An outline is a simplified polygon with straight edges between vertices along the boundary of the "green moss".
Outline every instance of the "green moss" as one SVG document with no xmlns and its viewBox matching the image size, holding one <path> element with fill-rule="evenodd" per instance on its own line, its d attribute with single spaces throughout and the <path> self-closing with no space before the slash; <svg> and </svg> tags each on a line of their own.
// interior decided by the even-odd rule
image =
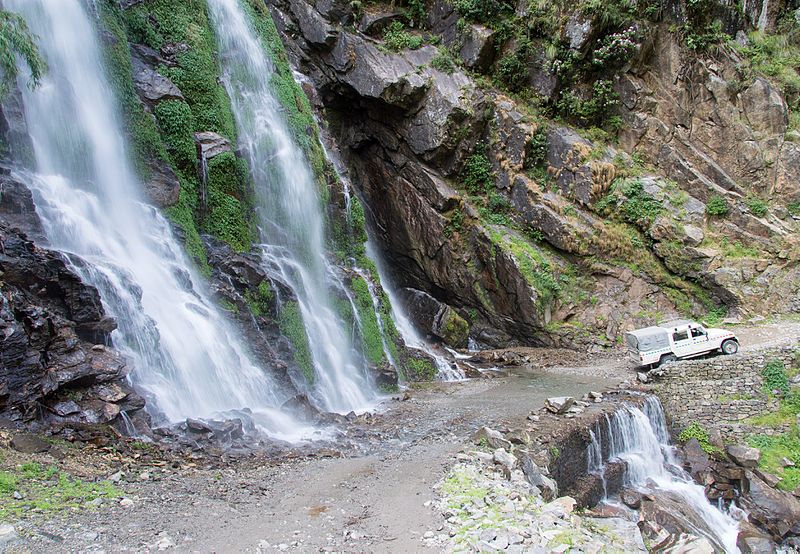
<svg viewBox="0 0 800 554">
<path fill-rule="evenodd" d="M 204 222 L 204 227 L 206 231 L 231 245 L 233 249 L 239 252 L 244 252 L 249 250 L 251 242 L 251 229 L 250 222 L 244 217 L 245 209 L 240 201 L 232 196 L 213 190 L 208 191 L 208 211 L 214 216 L 209 216 Z"/>
<path fill-rule="evenodd" d="M 122 492 L 108 481 L 88 482 L 76 479 L 54 466 L 44 467 L 37 463 L 26 463 L 18 467 L 16 471 L 0 471 L 0 519 L 7 520 L 11 517 L 19 517 L 32 513 L 45 514 L 62 512 L 69 509 L 85 508 L 87 503 L 98 498 L 116 498 L 122 496 Z M 12 496 L 15 491 L 21 492 L 23 499 L 17 499 Z"/>
<path fill-rule="evenodd" d="M 446 344 L 457 347 L 466 344 L 469 334 L 469 323 L 452 309 L 449 314 L 443 328 L 443 338 Z"/>
<path fill-rule="evenodd" d="M 258 317 L 268 314 L 274 299 L 274 295 L 269 281 L 265 279 L 259 283 L 254 292 L 249 290 L 244 293 L 244 298 L 253 316 Z"/>
<path fill-rule="evenodd" d="M 370 364 L 379 365 L 385 361 L 385 356 L 382 339 L 377 317 L 366 280 L 360 277 L 353 277 L 351 287 L 355 295 L 355 302 L 361 323 L 361 335 L 362 349 L 365 357 Z"/>
<path fill-rule="evenodd" d="M 505 251 L 512 255 L 517 262 L 520 271 L 527 282 L 538 294 L 538 302 L 543 306 L 559 297 L 562 290 L 562 282 L 556 275 L 552 265 L 546 254 L 515 234 L 511 233 L 504 233 L 494 228 L 489 233 L 493 243 L 499 246 Z"/>
<path fill-rule="evenodd" d="M 196 127 L 192 111 L 188 104 L 181 100 L 167 100 L 159 103 L 154 110 L 158 123 L 172 159 L 178 168 L 189 174 L 196 173 L 197 153 L 194 138 L 194 131 Z"/>
<path fill-rule="evenodd" d="M 131 60 L 128 48 L 127 36 L 118 4 L 112 0 L 104 0 L 98 3 L 102 27 L 113 36 L 114 40 L 106 43 L 103 51 L 107 77 L 115 93 L 128 124 L 125 126 L 129 146 L 137 169 L 142 176 L 148 176 L 147 159 L 169 160 L 153 117 L 144 110 L 133 85 Z"/>
<path fill-rule="evenodd" d="M 206 252 L 195 223 L 195 215 L 198 200 L 194 181 L 185 179 L 179 175 L 181 187 L 178 202 L 164 211 L 175 224 L 182 229 L 184 237 L 184 244 L 186 251 L 206 276 L 210 275 L 211 270 L 208 264 Z"/>
<path fill-rule="evenodd" d="M 297 302 L 285 302 L 281 307 L 279 318 L 279 326 L 282 333 L 292 344 L 294 348 L 294 357 L 296 362 L 302 371 L 307 383 L 312 386 L 315 381 L 315 371 L 307 334 L 305 328 L 300 308 Z"/>
<path fill-rule="evenodd" d="M 409 357 L 405 364 L 405 370 L 406 376 L 409 381 L 429 381 L 434 380 L 437 374 L 437 370 L 433 363 L 427 359 L 415 358 Z"/>
<path fill-rule="evenodd" d="M 487 155 L 487 146 L 482 143 L 476 146 L 474 152 L 466 161 L 461 173 L 461 180 L 467 191 L 473 194 L 480 194 L 485 193 L 494 188 L 495 176 L 490 162 Z"/>
</svg>

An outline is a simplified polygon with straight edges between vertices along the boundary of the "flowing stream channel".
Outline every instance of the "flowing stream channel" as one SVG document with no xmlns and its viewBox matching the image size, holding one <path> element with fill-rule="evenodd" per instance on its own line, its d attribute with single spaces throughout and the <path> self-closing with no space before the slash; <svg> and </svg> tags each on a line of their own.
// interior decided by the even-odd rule
<svg viewBox="0 0 800 554">
<path fill-rule="evenodd" d="M 623 461 L 626 465 L 624 486 L 650 491 L 655 495 L 664 495 L 688 510 L 690 516 L 684 519 L 697 535 L 708 538 L 713 544 L 729 553 L 739 552 L 737 547 L 738 523 L 729 515 L 710 504 L 705 495 L 703 487 L 695 483 L 681 467 L 669 442 L 669 436 L 663 409 L 657 397 L 647 396 L 641 408 L 631 405 L 624 405 L 619 410 L 599 421 L 591 432 L 592 441 L 589 451 L 588 472 L 603 476 L 606 461 Z"/>
<path fill-rule="evenodd" d="M 276 388 L 268 372 L 253 360 L 244 343 L 215 306 L 165 220 L 156 209 L 144 203 L 140 196 L 141 185 L 131 168 L 115 102 L 115 95 L 107 80 L 93 16 L 81 0 L 5 0 L 5 8 L 21 14 L 36 35 L 50 70 L 39 88 L 30 91 L 24 84 L 28 76 L 23 74 L 19 81 L 36 162 L 35 171 L 16 173 L 31 189 L 51 247 L 66 254 L 81 277 L 99 289 L 106 311 L 117 320 L 119 327 L 112 335 L 113 344 L 133 361 L 132 381 L 148 400 L 148 409 L 158 422 L 176 422 L 189 417 L 247 417 L 266 433 L 292 441 L 313 436 L 315 431 L 276 409 L 289 394 Z M 356 404 L 364 400 L 355 392 L 350 392 Z"/>
</svg>

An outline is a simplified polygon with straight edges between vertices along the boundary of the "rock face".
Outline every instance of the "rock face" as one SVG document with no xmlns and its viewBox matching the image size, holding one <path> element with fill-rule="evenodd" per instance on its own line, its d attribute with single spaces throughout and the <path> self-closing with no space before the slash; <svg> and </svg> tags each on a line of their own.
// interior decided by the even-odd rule
<svg viewBox="0 0 800 554">
<path fill-rule="evenodd" d="M 728 445 L 725 450 L 726 453 L 731 460 L 738 465 L 748 468 L 755 468 L 758 464 L 760 457 L 760 451 L 756 448 L 740 445 Z"/>
<path fill-rule="evenodd" d="M 116 328 L 116 323 L 105 315 L 97 290 L 82 283 L 59 254 L 38 248 L 19 231 L 0 223 L 0 236 L 3 246 L 0 256 L 0 270 L 3 274 L 0 314 L 2 365 L 0 369 L 0 415 L 22 422 L 41 421 L 71 423 L 115 423 L 122 410 L 134 419 L 144 405 L 144 400 L 132 390 L 126 380 L 129 369 L 124 358 L 106 345 L 110 332 Z"/>
<path fill-rule="evenodd" d="M 412 289 L 405 289 L 401 291 L 402 298 L 414 323 L 421 329 L 426 330 L 449 345 L 457 348 L 466 347 L 469 335 L 469 324 L 451 307 L 438 301 L 427 293 Z"/>
<path fill-rule="evenodd" d="M 347 9 L 316 6 L 305 8 L 286 0 L 271 7 L 291 57 L 310 76 L 319 104 L 325 109 L 356 187 L 368 206 L 368 219 L 398 284 L 424 293 L 468 319 L 470 337 L 490 347 L 512 344 L 610 346 L 625 329 L 690 312 L 700 315 L 715 301 L 737 317 L 757 311 L 800 311 L 800 271 L 796 262 L 795 222 L 788 215 L 786 202 L 796 202 L 800 155 L 786 138 L 788 113 L 783 99 L 765 79 L 750 79 L 741 90 L 731 91 L 737 61 L 729 57 L 716 65 L 693 53 L 685 64 L 686 51 L 664 24 L 634 29 L 645 37 L 615 83 L 624 123 L 619 149 L 599 144 L 562 125 L 546 124 L 529 116 L 526 107 L 494 90 L 481 89 L 461 70 L 448 74 L 431 67 L 437 51 L 429 46 L 393 53 L 352 29 Z M 470 69 L 495 75 L 518 45 L 477 23 L 458 23 L 461 16 L 445 2 L 431 2 L 425 24 Z M 603 22 L 568 7 L 563 9 L 561 45 L 577 57 L 587 55 L 605 31 Z M 527 83 L 544 101 L 556 102 L 560 93 L 560 77 L 540 40 L 534 36 L 526 46 L 530 64 Z M 363 15 L 361 29 L 375 38 L 398 15 L 390 12 Z M 706 204 L 717 194 L 727 200 L 731 212 L 722 219 L 706 213 Z M 784 195 L 766 214 L 752 212 L 752 196 L 765 197 Z M 488 183 L 476 188 L 469 174 L 478 163 L 490 176 Z M 659 207 L 653 218 L 634 213 L 643 200 Z M 756 245 L 744 256 L 730 248 L 735 243 Z M 644 158 L 655 166 L 649 175 L 636 165 Z M 673 5 L 674 16 L 684 9 Z"/>
</svg>

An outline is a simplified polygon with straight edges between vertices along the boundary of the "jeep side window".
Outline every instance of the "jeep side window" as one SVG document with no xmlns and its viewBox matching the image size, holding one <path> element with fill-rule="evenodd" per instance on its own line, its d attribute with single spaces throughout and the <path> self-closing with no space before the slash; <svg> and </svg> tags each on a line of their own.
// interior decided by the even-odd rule
<svg viewBox="0 0 800 554">
<path fill-rule="evenodd" d="M 686 340 L 689 338 L 687 330 L 681 330 L 683 331 L 678 331 L 673 334 L 673 341 L 676 342 L 684 340 Z"/>
<path fill-rule="evenodd" d="M 692 337 L 700 337 L 705 335 L 704 331 L 700 328 L 692 328 L 691 331 Z"/>
</svg>

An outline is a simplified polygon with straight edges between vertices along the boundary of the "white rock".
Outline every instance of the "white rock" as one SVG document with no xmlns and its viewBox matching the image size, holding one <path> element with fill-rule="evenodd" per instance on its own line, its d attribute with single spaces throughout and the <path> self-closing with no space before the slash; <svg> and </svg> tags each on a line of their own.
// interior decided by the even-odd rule
<svg viewBox="0 0 800 554">
<path fill-rule="evenodd" d="M 118 483 L 124 478 L 124 474 L 122 471 L 118 471 L 110 476 L 108 480 L 114 483 Z"/>
<path fill-rule="evenodd" d="M 0 524 L 0 545 L 4 545 L 7 543 L 17 539 L 18 535 L 13 525 L 7 524 Z"/>
<path fill-rule="evenodd" d="M 129 498 L 122 498 L 119 503 L 122 507 L 128 508 L 133 506 L 134 504 L 133 500 Z"/>
<path fill-rule="evenodd" d="M 428 539 L 430 539 L 434 538 L 435 534 L 433 531 L 427 531 L 423 534 L 423 538 Z"/>
<path fill-rule="evenodd" d="M 142 481 L 146 481 L 150 479 L 150 473 L 148 472 L 144 472 L 139 475 L 139 480 Z"/>
<path fill-rule="evenodd" d="M 511 454 L 504 449 L 499 448 L 493 452 L 493 459 L 495 463 L 507 468 L 508 470 L 512 470 L 516 465 L 516 458 Z"/>
</svg>

